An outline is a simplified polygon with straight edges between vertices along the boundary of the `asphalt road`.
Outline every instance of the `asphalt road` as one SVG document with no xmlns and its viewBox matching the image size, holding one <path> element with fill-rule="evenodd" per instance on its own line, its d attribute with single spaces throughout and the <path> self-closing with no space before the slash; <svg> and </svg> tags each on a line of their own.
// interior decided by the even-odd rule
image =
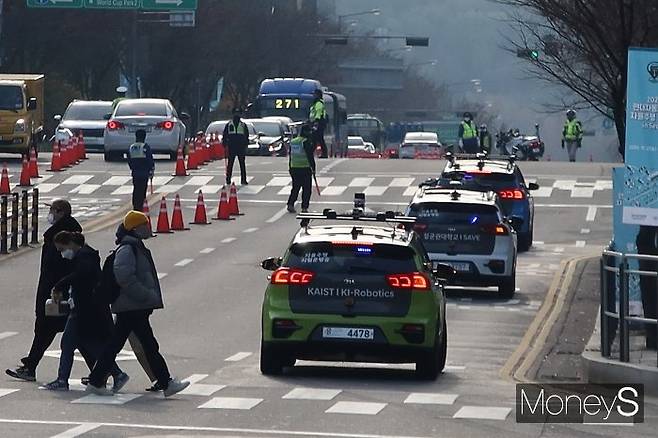
<svg viewBox="0 0 658 438">
<path fill-rule="evenodd" d="M 143 392 L 148 380 L 128 351 L 120 364 L 132 377 L 121 398 L 96 400 L 75 389 L 67 393 L 50 393 L 0 375 L 0 436 L 22 437 L 129 436 L 334 436 L 506 437 L 653 436 L 658 413 L 658 401 L 648 398 L 644 424 L 631 427 L 517 424 L 515 420 L 515 384 L 499 374 L 531 323 L 562 260 L 579 255 L 595 254 L 609 240 L 611 229 L 611 165 L 587 163 L 521 163 L 525 176 L 542 186 L 536 197 L 536 246 L 519 257 L 516 298 L 505 302 L 486 291 L 451 291 L 448 299 L 448 368 L 436 382 L 415 381 L 412 366 L 299 362 L 289 373 L 277 378 L 263 377 L 258 370 L 260 308 L 268 274 L 258 266 L 262 258 L 281 255 L 299 224 L 284 209 L 288 182 L 284 158 L 249 158 L 250 186 L 240 189 L 240 209 L 246 214 L 231 222 L 217 222 L 149 240 L 162 281 L 166 308 L 153 316 L 153 327 L 173 375 L 193 381 L 188 391 L 170 400 Z M 444 163 L 435 161 L 377 160 L 320 160 L 318 174 L 323 195 L 313 197 L 311 208 L 350 209 L 354 191 L 365 191 L 370 209 L 403 209 L 414 185 L 439 171 Z M 116 209 L 129 200 L 128 170 L 124 163 L 105 164 L 96 155 L 90 161 L 40 182 L 44 198 L 70 197 L 79 216 L 89 220 Z M 30 345 L 33 320 L 33 306 L 39 251 L 27 251 L 23 254 L 0 261 L 0 282 L 4 304 L 0 309 L 0 348 L 3 367 L 14 366 Z M 169 178 L 174 164 L 158 161 L 156 192 L 181 193 L 187 222 L 191 220 L 197 192 L 202 189 L 211 215 L 216 211 L 217 193 L 224 174 L 223 163 L 215 163 L 185 178 Z M 38 382 L 51 381 L 56 374 L 58 344 L 54 344 L 37 372 Z M 106 254 L 114 241 L 112 228 L 87 236 L 91 244 Z M 87 375 L 83 362 L 76 362 L 74 377 Z"/>
</svg>

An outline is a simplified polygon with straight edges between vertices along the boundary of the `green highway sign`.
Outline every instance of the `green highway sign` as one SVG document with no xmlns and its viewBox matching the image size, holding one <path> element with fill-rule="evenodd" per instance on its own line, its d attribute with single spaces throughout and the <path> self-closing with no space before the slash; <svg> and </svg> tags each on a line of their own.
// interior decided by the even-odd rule
<svg viewBox="0 0 658 438">
<path fill-rule="evenodd" d="M 142 0 L 142 9 L 151 10 L 196 10 L 198 5 L 198 0 Z"/>
<path fill-rule="evenodd" d="M 198 4 L 198 0 L 26 0 L 29 8 L 80 8 L 97 9 L 134 10 L 138 9 L 162 11 L 196 11 Z"/>
<path fill-rule="evenodd" d="M 27 6 L 34 8 L 83 8 L 83 0 L 27 0 Z"/>
<path fill-rule="evenodd" d="M 123 10 L 128 9 L 140 9 L 141 4 L 141 0 L 84 0 L 84 7 L 92 9 L 119 9 Z"/>
</svg>

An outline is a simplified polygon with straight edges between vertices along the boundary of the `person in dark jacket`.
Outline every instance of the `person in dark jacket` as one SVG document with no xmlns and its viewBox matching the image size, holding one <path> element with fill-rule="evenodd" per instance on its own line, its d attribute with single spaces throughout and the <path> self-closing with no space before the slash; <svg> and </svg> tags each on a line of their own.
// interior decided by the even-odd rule
<svg viewBox="0 0 658 438">
<path fill-rule="evenodd" d="M 120 289 L 118 297 L 111 305 L 112 311 L 116 316 L 114 332 L 90 375 L 86 390 L 97 395 L 112 395 L 105 387 L 107 379 L 116 356 L 122 349 L 131 332 L 139 339 L 152 371 L 157 377 L 157 384 L 164 392 L 165 398 L 177 393 L 188 386 L 190 382 L 183 382 L 171 378 L 167 365 L 159 350 L 159 345 L 153 334 L 149 319 L 153 310 L 164 308 L 162 294 L 153 257 L 142 241 L 151 237 L 151 233 L 146 215 L 137 211 L 131 211 L 124 216 L 123 225 L 117 233 L 117 247 L 114 263 L 114 276 Z"/>
<path fill-rule="evenodd" d="M 136 131 L 135 135 L 136 141 L 130 147 L 128 151 L 128 163 L 132 173 L 133 189 L 132 197 L 133 209 L 138 211 L 142 211 L 148 185 L 149 178 L 153 178 L 155 164 L 150 146 L 146 142 L 146 131 L 141 129 Z"/>
<path fill-rule="evenodd" d="M 657 292 L 656 287 L 656 278 L 645 275 L 639 277 L 644 317 L 654 319 L 657 317 L 656 308 Z M 658 256 L 658 227 L 650 226 L 640 226 L 636 239 L 637 253 L 643 255 L 649 255 Z M 657 349 L 657 333 L 658 327 L 653 324 L 645 324 L 646 340 L 646 347 L 652 349 Z M 649 260 L 639 260 L 639 267 L 640 271 L 658 272 L 658 265 L 655 261 Z"/>
<path fill-rule="evenodd" d="M 53 286 L 61 279 L 71 272 L 72 264 L 70 260 L 63 259 L 57 250 L 53 241 L 55 235 L 61 231 L 82 232 L 80 224 L 71 215 L 71 206 L 69 202 L 59 198 L 51 203 L 47 221 L 52 225 L 45 232 L 43 236 L 43 244 L 41 253 L 40 272 L 37 289 L 35 310 L 36 316 L 33 342 L 28 356 L 21 359 L 22 365 L 13 369 L 7 369 L 6 373 L 12 377 L 28 381 L 36 381 L 36 369 L 45 352 L 51 344 L 57 334 L 63 331 L 67 320 L 66 316 L 62 317 L 51 317 L 45 315 L 45 303 L 50 297 Z"/>
<path fill-rule="evenodd" d="M 223 133 L 223 144 L 228 147 L 228 159 L 226 171 L 226 185 L 231 183 L 234 162 L 237 156 L 239 162 L 241 174 L 241 185 L 247 185 L 246 163 L 245 159 L 249 141 L 249 131 L 247 125 L 241 119 L 242 110 L 236 108 L 233 111 L 233 119 L 226 124 Z"/>
<path fill-rule="evenodd" d="M 96 297 L 94 291 L 101 278 L 100 257 L 97 251 L 86 244 L 84 235 L 78 232 L 61 231 L 54 238 L 55 245 L 63 258 L 73 262 L 72 272 L 57 282 L 53 289 L 52 295 L 55 301 L 61 302 L 70 289 L 69 304 L 71 308 L 61 342 L 61 352 L 57 379 L 45 385 L 44 389 L 50 390 L 67 391 L 69 387 L 68 382 L 72 369 L 75 349 L 79 349 L 83 355 L 90 355 L 92 364 L 98 359 L 106 341 L 110 336 L 113 322 L 109 307 Z M 113 379 L 113 392 L 117 392 L 128 382 L 129 378 L 114 362 L 111 372 Z"/>
<path fill-rule="evenodd" d="M 289 170 L 292 180 L 292 186 L 290 195 L 287 202 L 287 208 L 288 212 L 295 213 L 294 205 L 297 200 L 300 189 L 302 190 L 302 212 L 308 211 L 311 196 L 312 186 L 312 178 L 315 173 L 316 165 L 314 157 L 314 153 L 315 147 L 314 143 L 310 138 L 312 134 L 310 124 L 304 124 L 301 128 L 298 136 L 291 140 L 289 156 Z"/>
</svg>

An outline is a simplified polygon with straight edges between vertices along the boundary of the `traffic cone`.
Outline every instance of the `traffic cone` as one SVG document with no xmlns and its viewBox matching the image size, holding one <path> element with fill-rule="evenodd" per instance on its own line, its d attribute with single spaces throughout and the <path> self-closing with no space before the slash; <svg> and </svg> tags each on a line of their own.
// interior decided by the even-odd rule
<svg viewBox="0 0 658 438">
<path fill-rule="evenodd" d="M 234 220 L 230 216 L 230 212 L 228 203 L 227 199 L 226 186 L 223 186 L 221 192 L 220 196 L 220 200 L 218 208 L 217 215 L 213 220 Z"/>
<path fill-rule="evenodd" d="M 188 230 L 191 228 L 185 227 L 183 218 L 180 198 L 178 194 L 176 194 L 173 211 L 171 225 L 170 229 L 173 231 L 179 231 Z"/>
<path fill-rule="evenodd" d="M 58 172 L 62 171 L 62 163 L 60 151 L 61 142 L 58 141 L 57 143 L 53 144 L 53 148 L 51 162 L 51 167 L 47 171 L 54 172 Z"/>
<path fill-rule="evenodd" d="M 61 150 L 60 148 L 61 153 L 62 165 L 63 168 L 67 168 L 71 165 L 70 161 L 69 142 L 70 141 L 67 141 L 62 144 L 61 145 Z"/>
<path fill-rule="evenodd" d="M 195 170 L 199 168 L 199 157 L 194 145 L 195 144 L 190 142 L 188 145 L 188 158 L 187 169 L 190 170 Z"/>
<path fill-rule="evenodd" d="M 81 131 L 79 134 L 79 142 L 81 150 L 81 157 L 83 160 L 87 160 L 88 158 L 86 152 L 86 146 L 84 141 L 84 137 Z"/>
<path fill-rule="evenodd" d="M 210 146 L 211 158 L 212 160 L 216 160 L 220 159 L 219 154 L 218 146 L 219 144 L 217 136 L 214 132 L 213 134 L 211 134 Z"/>
<path fill-rule="evenodd" d="M 152 230 L 152 225 L 151 221 L 149 204 L 147 199 L 144 199 L 142 210 L 143 213 L 147 216 L 148 222 L 148 226 L 149 230 Z"/>
<path fill-rule="evenodd" d="M 229 210 L 229 214 L 233 216 L 244 215 L 239 211 L 238 202 L 237 191 L 235 183 L 231 183 L 228 204 Z"/>
<path fill-rule="evenodd" d="M 7 169 L 7 165 L 8 164 L 4 163 L 0 180 L 0 195 L 5 195 L 10 194 L 11 191 L 9 181 L 8 173 Z"/>
<path fill-rule="evenodd" d="M 172 233 L 169 227 L 169 221 L 168 216 L 165 196 L 162 196 L 158 218 L 157 227 L 155 233 L 158 234 L 168 234 Z"/>
<path fill-rule="evenodd" d="M 36 157 L 36 152 L 33 146 L 30 151 L 29 169 L 29 173 L 31 178 L 40 178 L 39 174 L 37 158 Z"/>
<path fill-rule="evenodd" d="M 22 187 L 27 187 L 32 186 L 30 178 L 29 166 L 28 162 L 27 155 L 23 155 L 22 166 L 22 168 L 20 176 L 19 186 Z"/>
<path fill-rule="evenodd" d="M 174 174 L 171 175 L 173 176 L 188 176 L 185 165 L 185 161 L 182 147 L 179 147 L 178 149 L 176 165 Z"/>
<path fill-rule="evenodd" d="M 196 207 L 194 220 L 191 224 L 202 225 L 206 225 L 210 223 L 207 219 L 205 202 L 204 201 L 203 195 L 201 190 L 199 190 L 199 193 Z"/>
</svg>

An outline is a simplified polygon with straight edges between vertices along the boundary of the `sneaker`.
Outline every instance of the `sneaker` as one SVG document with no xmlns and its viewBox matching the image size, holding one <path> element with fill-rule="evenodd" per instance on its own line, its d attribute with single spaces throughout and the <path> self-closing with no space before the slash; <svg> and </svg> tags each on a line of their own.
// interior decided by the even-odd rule
<svg viewBox="0 0 658 438">
<path fill-rule="evenodd" d="M 19 379 L 30 382 L 36 381 L 35 371 L 30 369 L 25 366 L 21 366 L 14 369 L 6 369 L 6 374 L 14 378 Z"/>
<path fill-rule="evenodd" d="M 82 377 L 80 380 L 81 385 L 86 386 L 89 384 L 89 377 Z"/>
<path fill-rule="evenodd" d="M 290 213 L 296 213 L 296 211 L 294 207 L 294 206 L 289 204 L 288 206 L 287 204 L 287 211 Z"/>
<path fill-rule="evenodd" d="M 164 396 L 169 397 L 183 390 L 191 384 L 187 381 L 181 381 L 174 379 L 170 379 L 167 386 L 164 390 Z"/>
<path fill-rule="evenodd" d="M 115 393 L 119 392 L 122 388 L 126 385 L 130 378 L 125 372 L 121 372 L 120 374 L 115 377 L 113 377 L 113 383 L 112 392 Z"/>
<path fill-rule="evenodd" d="M 94 384 L 89 383 L 85 388 L 85 392 L 100 396 L 112 396 L 113 392 L 109 390 L 105 387 L 99 387 L 92 385 Z"/>
<path fill-rule="evenodd" d="M 148 392 L 155 392 L 162 391 L 165 389 L 159 382 L 155 382 L 151 387 L 144 389 Z"/>
<path fill-rule="evenodd" d="M 308 208 L 302 208 L 301 211 L 303 213 L 308 213 Z"/>
<path fill-rule="evenodd" d="M 54 391 L 69 391 L 69 386 L 67 381 L 63 381 L 63 380 L 58 379 L 54 381 L 40 387 L 40 389 L 42 389 Z"/>
</svg>

